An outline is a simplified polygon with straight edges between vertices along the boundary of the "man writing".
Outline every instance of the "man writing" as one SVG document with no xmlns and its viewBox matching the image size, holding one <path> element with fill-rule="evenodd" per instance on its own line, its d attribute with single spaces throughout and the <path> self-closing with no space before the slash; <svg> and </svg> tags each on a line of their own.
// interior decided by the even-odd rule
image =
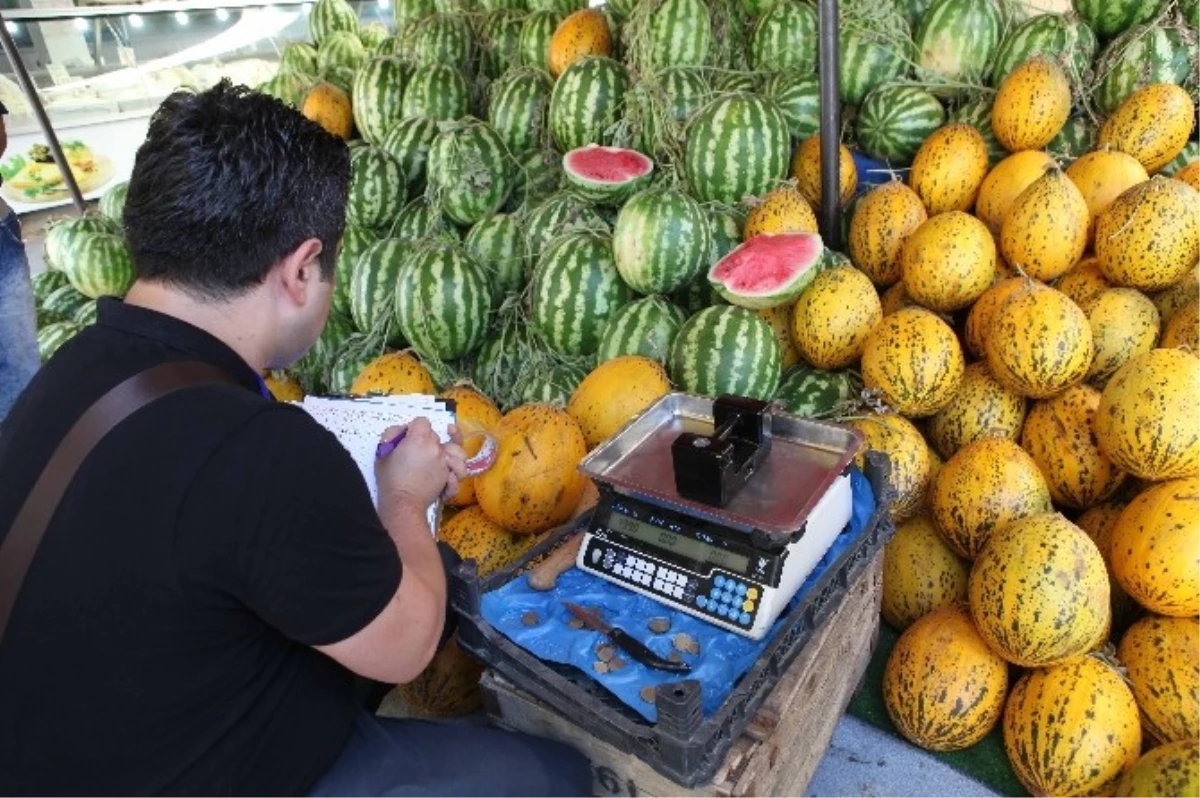
<svg viewBox="0 0 1200 798">
<path fill-rule="evenodd" d="M 436 650 L 447 617 L 444 566 L 424 513 L 437 496 L 455 491 L 464 456 L 457 444 L 442 445 L 424 420 L 414 422 L 396 451 L 378 463 L 379 505 L 376 510 L 349 454 L 301 410 L 271 401 L 258 374 L 293 363 L 314 343 L 327 318 L 350 175 L 345 144 L 273 99 L 222 84 L 201 94 L 173 94 L 156 113 L 135 164 L 124 214 L 126 233 L 138 278 L 124 302 L 102 301 L 98 323 L 74 338 L 42 369 L 18 401 L 0 434 L 0 535 L 5 535 L 66 432 L 110 389 L 153 366 L 184 361 L 216 367 L 229 380 L 176 391 L 137 410 L 98 442 L 77 471 L 45 529 L 0 640 L 0 794 L 582 794 L 591 781 L 586 761 L 566 746 L 486 729 L 378 720 L 356 706 L 353 675 L 396 684 L 419 675 Z"/>
</svg>

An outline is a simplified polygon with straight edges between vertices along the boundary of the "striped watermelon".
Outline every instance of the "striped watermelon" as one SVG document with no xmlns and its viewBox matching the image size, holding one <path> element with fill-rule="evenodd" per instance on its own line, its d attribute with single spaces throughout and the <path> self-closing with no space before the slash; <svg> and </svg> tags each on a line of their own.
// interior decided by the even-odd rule
<svg viewBox="0 0 1200 798">
<path fill-rule="evenodd" d="M 560 76 L 554 86 L 549 107 L 549 125 L 553 140 L 559 150 L 568 151 L 591 143 L 611 145 L 613 136 L 611 129 L 620 118 L 625 93 L 630 85 L 626 71 L 619 62 L 604 57 L 586 57 L 571 64 Z"/>
<path fill-rule="evenodd" d="M 1114 38 L 1133 27 L 1150 21 L 1158 15 L 1166 4 L 1166 0 L 1072 0 L 1072 5 L 1077 15 L 1084 20 L 1100 39 L 1106 41 Z"/>
<path fill-rule="evenodd" d="M 1071 162 L 1094 148 L 1098 131 L 1096 126 L 1087 116 L 1071 116 L 1062 129 L 1047 146 L 1046 150 L 1054 157 L 1061 162 L 1064 169 Z"/>
<path fill-rule="evenodd" d="M 531 365 L 534 333 L 530 325 L 521 321 L 517 323 L 501 323 L 488 337 L 475 356 L 471 377 L 476 386 L 502 409 L 506 410 L 522 402 L 514 389 L 522 371 Z"/>
<path fill-rule="evenodd" d="M 415 69 L 404 92 L 401 113 L 402 118 L 422 116 L 437 121 L 453 121 L 465 116 L 470 112 L 471 91 L 466 79 L 458 69 L 445 65 L 433 65 Z"/>
<path fill-rule="evenodd" d="M 98 302 L 95 300 L 87 300 L 77 311 L 73 316 L 72 321 L 81 326 L 87 326 L 96 323 L 98 316 Z"/>
<path fill-rule="evenodd" d="M 328 385 L 330 393 L 334 395 L 345 395 L 349 393 L 355 379 L 373 359 L 382 353 L 371 345 L 370 337 L 364 333 L 353 333 L 343 341 L 340 350 L 333 355 L 328 371 Z"/>
<path fill-rule="evenodd" d="M 256 90 L 261 93 L 269 95 L 289 106 L 298 109 L 302 107 L 307 92 L 315 82 L 315 78 L 309 75 L 281 71 L 269 80 L 259 85 Z"/>
<path fill-rule="evenodd" d="M 555 31 L 562 20 L 562 15 L 552 11 L 538 11 L 527 16 L 522 26 L 519 38 L 519 59 L 521 64 L 549 72 L 549 47 Z"/>
<path fill-rule="evenodd" d="M 351 286 L 355 265 L 360 257 L 372 246 L 380 241 L 381 236 L 375 230 L 360 227 L 352 223 L 347 223 L 345 227 L 335 269 L 335 285 L 332 303 L 332 312 L 347 317 L 352 317 L 350 300 Z"/>
<path fill-rule="evenodd" d="M 533 269 L 541 257 L 542 252 L 551 241 L 572 226 L 577 227 L 598 228 L 603 226 L 603 221 L 593 206 L 573 193 L 564 191 L 550 197 L 530 210 L 523 222 L 525 251 L 527 259 L 527 268 Z"/>
<path fill-rule="evenodd" d="M 508 70 L 520 64 L 520 38 L 526 15 L 519 10 L 511 9 L 500 9 L 489 13 L 482 23 L 481 40 L 480 73 L 495 80 Z"/>
<path fill-rule="evenodd" d="M 556 360 L 547 360 L 529 368 L 524 369 L 514 384 L 513 390 L 521 404 L 538 403 L 565 407 L 579 385 L 586 377 L 591 369 L 586 360 L 579 362 Z"/>
<path fill-rule="evenodd" d="M 424 191 L 426 180 L 426 168 L 429 150 L 439 132 L 438 123 L 426 117 L 414 116 L 407 118 L 392 126 L 379 143 L 379 147 L 397 160 L 401 167 L 401 172 L 408 189 L 409 196 L 414 196 Z"/>
<path fill-rule="evenodd" d="M 610 238 L 603 233 L 583 231 L 564 235 L 554 240 L 541 255 L 533 279 L 531 293 L 532 322 L 552 349 L 562 355 L 576 356 L 593 354 L 597 350 L 605 324 L 623 306 L 631 300 L 633 294 L 617 272 Z"/>
<path fill-rule="evenodd" d="M 1034 16 L 1013 29 L 1004 39 L 997 53 L 991 79 L 992 85 L 996 87 L 1016 68 L 1035 55 L 1044 54 L 1057 60 L 1062 65 L 1071 85 L 1082 86 L 1087 82 L 1098 45 L 1095 34 L 1087 24 L 1073 16 L 1051 13 Z"/>
<path fill-rule="evenodd" d="M 355 150 L 351 158 L 351 185 L 346 207 L 348 220 L 359 226 L 369 228 L 380 228 L 393 222 L 403 209 L 407 188 L 401 164 L 382 148 L 366 145 Z"/>
<path fill-rule="evenodd" d="M 535 13 L 545 11 L 550 11 L 565 17 L 588 6 L 587 0 L 528 0 L 527 4 L 529 11 Z"/>
<path fill-rule="evenodd" d="M 372 22 L 360 27 L 359 34 L 360 39 L 368 52 L 373 54 L 390 36 L 388 29 L 382 22 Z"/>
<path fill-rule="evenodd" d="M 995 136 L 991 126 L 992 98 L 984 95 L 961 106 L 949 114 L 948 123 L 961 122 L 969 124 L 977 129 L 981 133 L 987 148 L 990 166 L 994 167 L 999 161 L 1007 157 L 1008 153 Z"/>
<path fill-rule="evenodd" d="M 777 73 L 768 78 L 764 87 L 764 94 L 776 103 L 785 118 L 792 140 L 801 141 L 819 133 L 820 124 L 819 108 L 820 104 L 819 79 L 814 75 L 806 75 L 791 71 Z"/>
<path fill-rule="evenodd" d="M 393 7 L 393 15 L 395 31 L 400 32 L 408 26 L 436 13 L 436 8 L 434 0 L 391 0 Z"/>
<path fill-rule="evenodd" d="M 781 111 L 772 101 L 754 95 L 737 94 L 720 97 L 698 112 L 688 124 L 684 166 L 693 194 L 702 202 L 718 202 L 732 206 L 748 195 L 759 196 L 786 175 L 791 149 L 788 127 Z"/>
<path fill-rule="evenodd" d="M 354 10 L 346 0 L 318 0 L 309 12 L 308 22 L 310 37 L 319 47 L 334 33 L 342 32 L 357 35 L 359 27 L 358 19 Z"/>
<path fill-rule="evenodd" d="M 815 73 L 817 60 L 817 15 L 814 7 L 803 0 L 778 0 L 770 10 L 759 19 L 753 30 L 749 51 L 749 60 L 751 68 L 761 71 L 775 71 L 792 70 L 801 74 Z"/>
<path fill-rule="evenodd" d="M 683 309 L 661 296 L 650 296 L 629 303 L 620 309 L 605 325 L 598 348 L 597 359 L 602 362 L 625 355 L 638 355 L 665 363 L 672 344 L 687 316 Z"/>
<path fill-rule="evenodd" d="M 862 388 L 861 381 L 850 371 L 824 371 L 803 363 L 792 367 L 785 372 L 772 399 L 788 412 L 810 419 L 825 419 L 835 417 L 846 410 L 858 396 Z"/>
<path fill-rule="evenodd" d="M 401 346 L 404 341 L 394 319 L 395 290 L 402 264 L 410 248 L 410 243 L 398 238 L 384 238 L 367 249 L 355 263 L 350 282 L 350 307 L 355 326 L 364 333 L 385 332 L 389 346 Z"/>
<path fill-rule="evenodd" d="M 563 186 L 563 175 L 561 169 L 561 157 L 552 150 L 535 149 L 518 158 L 516 168 L 514 189 L 508 205 L 509 210 L 518 211 L 533 207 L 556 193 Z"/>
<path fill-rule="evenodd" d="M 706 267 L 711 245 L 711 238 L 708 218 L 698 203 L 682 191 L 670 188 L 659 188 L 641 192 L 628 201 L 621 209 L 614 229 L 612 245 L 616 266 L 622 278 L 634 291 L 644 294 L 669 293 L 687 284 Z"/>
<path fill-rule="evenodd" d="M 486 123 L 469 118 L 452 126 L 445 126 L 429 149 L 428 184 L 435 193 L 445 214 L 454 221 L 464 225 L 474 224 L 499 210 L 511 192 L 515 164 L 504 143 L 494 129 Z"/>
<path fill-rule="evenodd" d="M 685 310 L 688 315 L 693 315 L 706 308 L 729 304 L 715 289 L 707 278 L 707 272 L 705 272 L 683 288 L 672 294 L 671 298 L 673 302 Z"/>
<path fill-rule="evenodd" d="M 1190 163 L 1200 159 L 1200 142 L 1193 140 L 1187 143 L 1182 151 L 1173 160 L 1160 170 L 1160 174 L 1170 177 L 1175 175 L 1178 171 L 1186 166 Z"/>
<path fill-rule="evenodd" d="M 478 347 L 484 340 L 493 299 L 492 290 L 485 271 L 470 258 L 460 246 L 440 239 L 433 239 L 422 243 L 403 261 L 395 287 L 395 311 L 400 330 L 411 345 L 422 357 L 445 361 L 457 359 Z"/>
<path fill-rule="evenodd" d="M 427 197 L 421 195 L 405 206 L 393 227 L 392 236 L 409 242 L 429 237 L 438 236 L 455 241 L 461 240 L 462 236 L 461 229 L 444 215 L 439 207 L 431 203 Z"/>
<path fill-rule="evenodd" d="M 864 152 L 874 158 L 888 162 L 891 166 L 908 166 L 925 139 L 946 122 L 946 112 L 939 100 L 929 92 L 915 86 L 890 85 L 880 87 L 869 94 L 860 109 L 857 121 L 858 141 Z"/>
<path fill-rule="evenodd" d="M 482 0 L 479 4 L 482 10 L 486 13 L 490 14 L 502 11 L 515 11 L 523 13 L 528 11 L 528 3 L 524 0 Z"/>
<path fill-rule="evenodd" d="M 401 57 L 403 60 L 405 53 L 400 36 L 390 36 L 375 48 L 373 55 L 379 57 Z"/>
<path fill-rule="evenodd" d="M 1193 28 L 1200 28 L 1200 0 L 1180 0 L 1179 6 L 1179 10 L 1186 24 Z"/>
<path fill-rule="evenodd" d="M 500 299 L 507 293 L 520 291 L 524 284 L 524 266 L 523 243 L 520 228 L 515 217 L 507 214 L 496 214 L 474 225 L 465 239 L 465 247 L 471 258 L 488 273 L 495 298 Z"/>
<path fill-rule="evenodd" d="M 455 14 L 436 14 L 420 21 L 412 34 L 410 58 L 416 66 L 429 66 L 441 64 L 465 70 L 472 64 L 474 35 L 467 17 Z"/>
<path fill-rule="evenodd" d="M 335 64 L 328 67 L 322 71 L 322 79 L 326 82 L 341 89 L 349 98 L 353 90 L 353 81 L 356 71 L 355 67 L 339 64 Z"/>
<path fill-rule="evenodd" d="M 39 318 L 39 325 L 60 321 L 72 321 L 81 308 L 93 300 L 82 294 L 69 284 L 64 284 L 49 292 L 41 303 Z M 62 272 L 51 272 L 50 274 L 62 276 Z"/>
<path fill-rule="evenodd" d="M 355 75 L 351 97 L 354 120 L 360 134 L 368 143 L 381 145 L 385 134 L 401 120 L 402 99 L 407 71 L 401 59 L 393 57 L 372 58 Z"/>
<path fill-rule="evenodd" d="M 933 0 L 897 0 L 896 5 L 907 16 L 911 30 L 915 30 L 919 25 L 922 18 Z"/>
<path fill-rule="evenodd" d="M 95 233 L 120 234 L 120 228 L 111 220 L 103 216 L 85 216 L 61 221 L 52 224 L 47 231 L 44 243 L 44 256 L 48 266 L 53 269 L 62 269 L 68 258 L 68 251 L 86 236 Z"/>
<path fill-rule="evenodd" d="M 65 274 L 56 270 L 46 270 L 32 276 L 31 281 L 36 303 L 40 306 L 52 292 L 68 285 L 68 281 Z"/>
<path fill-rule="evenodd" d="M 335 31 L 327 36 L 321 43 L 318 49 L 318 73 L 325 74 L 339 68 L 357 70 L 364 62 L 367 56 L 366 51 L 356 33 L 344 31 Z"/>
<path fill-rule="evenodd" d="M 637 6 L 628 24 L 629 59 L 639 72 L 648 73 L 671 67 L 698 67 L 707 64 L 713 37 L 712 17 L 706 0 L 654 0 Z"/>
<path fill-rule="evenodd" d="M 907 18 L 890 0 L 859 0 L 855 3 L 845 2 L 839 4 L 839 89 L 841 101 L 845 104 L 857 106 L 876 88 L 905 78 L 913 61 L 912 44 Z"/>
<path fill-rule="evenodd" d="M 547 139 L 547 115 L 554 82 L 548 72 L 534 66 L 510 70 L 489 87 L 489 101 L 488 118 L 491 124 L 512 153 L 523 153 L 535 147 L 541 146 Z"/>
<path fill-rule="evenodd" d="M 656 75 L 656 89 L 661 92 L 664 106 L 674 121 L 682 125 L 698 110 L 711 100 L 712 90 L 703 70 L 683 67 L 664 69 Z"/>
<path fill-rule="evenodd" d="M 279 71 L 303 75 L 315 75 L 318 71 L 317 48 L 306 42 L 291 42 L 285 46 L 280 56 Z"/>
<path fill-rule="evenodd" d="M 635 149 L 661 158 L 681 142 L 684 124 L 691 114 L 710 99 L 712 92 L 702 70 L 690 68 L 671 68 L 642 78 L 626 97 L 626 120 L 630 127 Z"/>
<path fill-rule="evenodd" d="M 768 323 L 750 310 L 730 306 L 708 307 L 688 319 L 681 328 L 671 348 L 668 359 L 668 371 L 672 381 L 681 391 L 710 396 L 729 394 L 767 400 L 774 395 L 780 376 L 780 353 L 774 332 Z"/>
<path fill-rule="evenodd" d="M 72 321 L 60 321 L 45 326 L 37 331 L 37 345 L 41 362 L 45 363 L 68 341 L 82 330 L 81 326 Z"/>
<path fill-rule="evenodd" d="M 101 197 L 99 203 L 99 209 L 102 215 L 118 225 L 122 225 L 124 209 L 129 185 L 127 180 L 112 185 Z"/>
<path fill-rule="evenodd" d="M 707 209 L 711 243 L 707 266 L 711 266 L 738 247 L 743 241 L 742 232 L 745 218 L 733 210 L 716 207 Z M 697 276 L 709 289 L 706 269 Z M 721 302 L 725 300 L 718 298 Z"/>
<path fill-rule="evenodd" d="M 1196 33 L 1184 29 L 1146 25 L 1133 27 L 1108 44 L 1101 53 L 1095 65 L 1096 83 L 1092 92 L 1092 99 L 1097 110 L 1106 115 L 1113 113 L 1129 96 L 1142 87 L 1158 83 L 1181 85 L 1196 72 Z"/>
<path fill-rule="evenodd" d="M 595 145 L 588 145 L 566 153 L 563 157 L 563 171 L 572 189 L 586 199 L 608 206 L 619 206 L 636 193 L 649 185 L 654 174 L 654 160 L 636 150 Z"/>
<path fill-rule="evenodd" d="M 104 296 L 123 297 L 135 280 L 133 263 L 124 239 L 120 236 L 108 233 L 80 234 L 77 241 L 73 242 L 65 254 L 64 262 L 58 265 L 73 287 L 85 296 L 94 299 Z"/>
<path fill-rule="evenodd" d="M 296 367 L 313 382 L 313 393 L 322 394 L 329 392 L 329 376 L 336 357 L 350 336 L 356 333 L 352 320 L 340 314 L 331 313 L 317 341 Z"/>
<path fill-rule="evenodd" d="M 914 37 L 917 55 L 917 76 L 921 81 L 936 84 L 960 84 L 937 89 L 939 94 L 958 97 L 962 92 L 961 84 L 986 85 L 990 67 L 1004 28 L 1002 12 L 996 0 L 934 0 L 922 19 Z"/>
</svg>

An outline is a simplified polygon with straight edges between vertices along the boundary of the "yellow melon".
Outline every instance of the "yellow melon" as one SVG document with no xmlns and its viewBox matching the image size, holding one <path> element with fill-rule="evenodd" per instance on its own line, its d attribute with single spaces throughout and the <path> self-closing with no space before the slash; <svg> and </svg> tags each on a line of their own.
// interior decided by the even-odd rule
<svg viewBox="0 0 1200 798">
<path fill-rule="evenodd" d="M 844 368 L 858 360 L 868 337 L 882 319 L 882 309 L 873 285 L 867 276 L 851 266 L 836 266 L 818 275 L 793 306 L 791 326 L 792 338 L 801 356 L 811 364 L 822 369 Z"/>
<path fill-rule="evenodd" d="M 943 457 L 951 457 L 964 446 L 985 437 L 1004 437 L 1014 441 L 1020 435 L 1026 412 L 1026 399 L 1002 386 L 990 373 L 985 363 L 980 362 L 967 365 L 960 386 L 950 403 L 929 420 L 927 431 L 930 442 Z"/>
<path fill-rule="evenodd" d="M 1200 298 L 1200 262 L 1196 267 L 1183 279 L 1162 290 L 1149 295 L 1160 312 L 1160 316 L 1164 324 L 1168 323 L 1178 311 L 1193 301 Z"/>
<path fill-rule="evenodd" d="M 1093 341 L 1087 317 L 1079 307 L 1060 292 L 1027 279 L 1025 285 L 1015 290 L 994 314 L 984 343 L 989 367 L 996 378 L 1008 388 L 1029 398 L 1044 398 L 1055 394 L 1080 381 L 1086 376 L 1093 358 Z"/>
<path fill-rule="evenodd" d="M 1163 348 L 1186 348 L 1194 354 L 1200 355 L 1200 300 L 1193 300 L 1181 308 L 1168 322 L 1163 332 L 1159 346 Z"/>
<path fill-rule="evenodd" d="M 964 360 L 960 343 L 952 328 L 935 314 L 922 308 L 905 308 L 887 317 L 869 334 L 863 349 L 861 368 L 865 386 L 879 391 L 882 401 L 905 416 L 924 417 L 935 414 L 949 403 L 958 389 L 964 371 Z"/>
<path fill-rule="evenodd" d="M 759 235 L 798 232 L 814 233 L 818 231 L 817 219 L 805 196 L 796 189 L 789 186 L 785 186 L 768 192 L 763 199 L 749 210 L 743 229 L 743 241 Z"/>
<path fill-rule="evenodd" d="M 1200 160 L 1193 160 L 1174 174 L 1173 178 L 1179 180 L 1200 191 Z"/>
<path fill-rule="evenodd" d="M 1000 248 L 1007 263 L 1036 279 L 1047 282 L 1066 274 L 1080 259 L 1087 245 L 1088 208 L 1080 191 L 1058 167 L 1051 167 L 1014 200 L 1001 226 Z"/>
<path fill-rule="evenodd" d="M 968 351 L 977 358 L 986 357 L 985 342 L 990 332 L 992 323 L 997 311 L 1017 290 L 1026 284 L 1024 278 L 1016 277 L 1009 277 L 996 282 L 985 291 L 974 304 L 969 312 L 964 335 Z"/>
<path fill-rule="evenodd" d="M 1125 476 L 1100 450 L 1093 429 L 1093 420 L 1100 401 L 1100 393 L 1089 386 L 1079 385 L 1068 389 L 1057 396 L 1036 402 L 1030 410 L 1021 435 L 1021 445 L 1031 456 L 1045 478 L 1053 500 L 1057 505 L 1079 509 L 1087 508 L 1112 496 L 1124 482 Z"/>
<path fill-rule="evenodd" d="M 785 370 L 800 362 L 800 355 L 792 339 L 791 330 L 791 325 L 794 303 L 771 308 L 761 309 L 754 312 L 770 325 L 779 346 L 781 364 L 781 370 Z"/>
<path fill-rule="evenodd" d="M 1148 616 L 1134 623 L 1123 636 L 1117 651 L 1118 660 L 1123 664 L 1142 715 L 1144 731 L 1160 743 L 1200 739 L 1200 625 L 1196 618 L 1175 618 Z"/>
<path fill-rule="evenodd" d="M 1071 164 L 1066 171 L 1067 175 L 1078 188 L 1087 205 L 1089 214 L 1088 243 L 1093 242 L 1096 222 L 1099 215 L 1122 193 L 1133 186 L 1146 181 L 1149 177 L 1142 165 L 1130 155 L 1110 148 L 1106 148 L 1085 154 Z"/>
<path fill-rule="evenodd" d="M 558 25 L 551 39 L 549 50 L 549 65 L 551 74 L 556 77 L 577 60 L 590 56 L 608 57 L 611 53 L 612 45 L 608 24 L 603 14 L 597 9 L 587 8 L 572 13 Z"/>
<path fill-rule="evenodd" d="M 1048 145 L 1061 130 L 1068 119 L 1071 107 L 1071 87 L 1064 71 L 1055 60 L 1044 56 L 1034 56 L 1015 69 L 1000 83 L 991 113 L 991 127 L 998 141 L 1010 152 L 1041 149 Z"/>
<path fill-rule="evenodd" d="M 873 189 L 857 201 L 849 227 L 848 238 L 849 254 L 853 263 L 868 276 L 875 285 L 882 288 L 892 285 L 901 279 L 900 251 L 905 239 L 923 224 L 928 217 L 921 199 L 903 182 L 891 181 Z"/>
<path fill-rule="evenodd" d="M 348 141 L 353 133 L 353 115 L 350 97 L 340 88 L 330 83 L 322 81 L 313 86 L 306 95 L 301 107 L 302 115 L 315 122 L 328 132 Z"/>
<path fill-rule="evenodd" d="M 898 525 L 892 540 L 885 547 L 883 567 L 882 614 L 885 620 L 898 630 L 903 630 L 922 617 L 943 606 L 967 600 L 968 565 L 949 548 L 927 515 L 920 515 Z"/>
<path fill-rule="evenodd" d="M 1187 91 L 1179 86 L 1164 83 L 1146 86 L 1133 93 L 1105 122 L 1100 131 L 1098 141 L 1099 146 L 1109 145 L 1136 158 L 1150 175 L 1157 172 L 1173 160 L 1186 147 L 1193 125 L 1195 111 L 1192 100 Z"/>
<path fill-rule="evenodd" d="M 1023 191 L 1044 174 L 1047 168 L 1056 163 L 1051 156 L 1041 150 L 1027 150 L 1014 153 L 1001 160 L 988 174 L 981 185 L 975 205 L 975 214 L 987 225 L 994 235 L 999 236 L 1003 220 L 1013 202 Z"/>
<path fill-rule="evenodd" d="M 456 406 L 456 424 L 464 439 L 464 448 L 469 458 L 479 453 L 484 444 L 484 439 L 478 433 L 491 433 L 499 424 L 502 418 L 502 414 L 498 407 L 487 397 L 468 385 L 456 385 L 441 394 L 441 398 L 454 401 Z M 457 507 L 465 507 L 475 503 L 475 478 L 471 477 L 460 482 L 458 493 L 447 503 Z"/>
<path fill-rule="evenodd" d="M 889 511 L 893 521 L 901 522 L 915 515 L 924 499 L 931 473 L 930 450 L 920 432 L 909 420 L 895 414 L 887 413 L 849 419 L 845 422 L 864 434 L 864 444 L 855 461 L 860 468 L 864 467 L 865 452 L 872 449 L 888 456 L 891 466 L 888 480 L 896 494 Z"/>
<path fill-rule="evenodd" d="M 305 395 L 303 388 L 295 377 L 285 371 L 268 371 L 264 376 L 264 381 L 273 397 L 278 401 L 285 402 L 301 401 Z"/>
<path fill-rule="evenodd" d="M 1100 296 L 1112 286 L 1101 272 L 1094 256 L 1086 256 L 1067 273 L 1054 283 L 1054 287 L 1068 297 L 1086 313 Z"/>
<path fill-rule="evenodd" d="M 367 364 L 354 380 L 349 391 L 355 395 L 378 394 L 398 395 L 407 394 L 433 394 L 436 389 L 431 374 L 412 353 L 406 352 L 388 352 Z"/>
<path fill-rule="evenodd" d="M 1112 288 L 1100 295 L 1092 304 L 1087 312 L 1094 345 L 1094 356 L 1087 377 L 1102 383 L 1121 366 L 1135 356 L 1146 353 L 1155 348 L 1160 332 L 1160 320 L 1158 311 L 1151 300 L 1137 290 L 1129 288 Z"/>
<path fill-rule="evenodd" d="M 951 312 L 971 305 L 991 285 L 995 272 L 996 249 L 992 236 L 985 224 L 969 214 L 959 211 L 952 211 L 931 217 L 904 240 L 900 254 L 903 281 L 908 295 L 922 306 L 940 312 Z"/>
<path fill-rule="evenodd" d="M 1200 484 L 1193 478 L 1172 480 L 1153 485 L 1142 492 L 1123 510 L 1112 531 L 1111 554 L 1114 574 L 1127 593 L 1142 606 L 1156 613 L 1173 617 L 1194 617 L 1200 614 L 1200 550 L 1197 546 L 1197 530 L 1200 526 Z"/>
<path fill-rule="evenodd" d="M 902 281 L 893 285 L 884 292 L 880 298 L 882 312 L 885 317 L 907 307 L 920 307 L 909 295 Z"/>
<path fill-rule="evenodd" d="M 645 357 L 630 355 L 611 359 L 597 366 L 579 385 L 571 397 L 566 410 L 579 424 L 590 447 L 598 446 L 613 435 L 624 425 L 670 391 L 670 382 L 661 364 Z"/>
<path fill-rule="evenodd" d="M 820 135 L 813 135 L 804 141 L 796 151 L 792 164 L 792 175 L 796 178 L 799 190 L 813 207 L 819 207 L 821 202 Z M 844 205 L 853 199 L 858 180 L 856 165 L 848 148 L 839 142 L 839 158 L 840 202 Z"/>
<path fill-rule="evenodd" d="M 1122 798 L 1133 798 L 1137 796 L 1158 796 L 1162 798 L 1189 798 L 1200 795 L 1200 741 L 1192 739 L 1159 746 L 1144 754 L 1133 767 L 1125 772 L 1113 794 Z"/>
<path fill-rule="evenodd" d="M 1140 608 L 1125 591 L 1116 578 L 1112 568 L 1111 548 L 1112 532 L 1125 505 L 1113 501 L 1094 505 L 1086 511 L 1075 522 L 1096 544 L 1108 570 L 1114 634 L 1128 627 L 1129 622 L 1142 612 Z"/>
<path fill-rule="evenodd" d="M 1100 214 L 1096 222 L 1095 249 L 1101 271 L 1113 285 L 1132 287 L 1147 292 L 1165 289 L 1185 278 L 1196 265 L 1200 252 L 1200 193 L 1181 182 L 1162 177 L 1155 177 L 1125 191 Z"/>
<path fill-rule="evenodd" d="M 974 206 L 979 189 L 988 172 L 989 163 L 986 143 L 977 129 L 967 123 L 952 123 L 937 130 L 924 141 L 913 160 L 908 183 L 923 201 L 929 214 L 934 215 L 954 210 L 967 211 Z"/>
</svg>

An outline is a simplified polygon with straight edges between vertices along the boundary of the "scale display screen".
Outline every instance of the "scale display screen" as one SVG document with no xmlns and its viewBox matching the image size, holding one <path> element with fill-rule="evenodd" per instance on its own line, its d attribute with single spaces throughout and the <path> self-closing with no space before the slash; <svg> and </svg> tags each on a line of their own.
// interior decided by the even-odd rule
<svg viewBox="0 0 1200 798">
<path fill-rule="evenodd" d="M 709 545 L 614 512 L 610 514 L 608 524 L 609 528 L 624 535 L 662 550 L 673 552 L 682 557 L 701 563 L 715 565 L 732 571 L 743 572 L 749 566 L 749 557 Z"/>
</svg>

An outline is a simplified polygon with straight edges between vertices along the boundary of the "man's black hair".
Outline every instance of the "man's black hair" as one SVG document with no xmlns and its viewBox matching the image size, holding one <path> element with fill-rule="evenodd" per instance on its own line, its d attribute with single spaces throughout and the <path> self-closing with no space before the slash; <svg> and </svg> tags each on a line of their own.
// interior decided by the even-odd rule
<svg viewBox="0 0 1200 798">
<path fill-rule="evenodd" d="M 272 266 L 309 238 L 318 238 L 324 246 L 320 258 L 322 278 L 333 279 L 350 178 L 348 149 L 343 141 L 274 98 L 225 81 L 199 94 L 181 90 L 170 95 L 152 117 L 147 138 L 138 151 L 124 208 L 124 227 L 138 278 L 163 282 L 204 296 L 226 300 L 262 283 Z"/>
</svg>

